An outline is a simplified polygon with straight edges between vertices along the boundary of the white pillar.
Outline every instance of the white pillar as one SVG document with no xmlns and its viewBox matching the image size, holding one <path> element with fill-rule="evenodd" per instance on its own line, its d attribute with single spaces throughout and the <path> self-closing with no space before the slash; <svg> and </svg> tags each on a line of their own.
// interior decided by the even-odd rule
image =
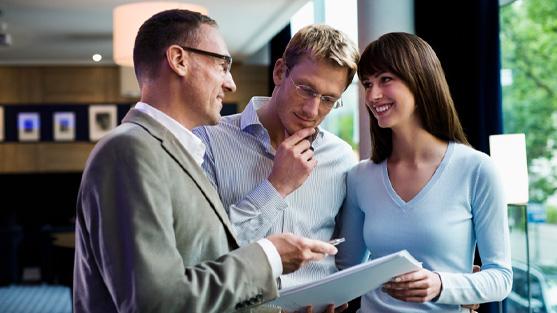
<svg viewBox="0 0 557 313">
<path fill-rule="evenodd" d="M 375 40 L 385 33 L 399 31 L 403 32 L 414 33 L 414 0 L 358 0 L 358 44 L 361 53 L 371 41 Z M 364 92 L 360 92 L 359 119 L 359 149 L 360 159 L 366 159 L 370 157 L 371 147 L 369 129 L 369 116 L 362 96 Z"/>
</svg>

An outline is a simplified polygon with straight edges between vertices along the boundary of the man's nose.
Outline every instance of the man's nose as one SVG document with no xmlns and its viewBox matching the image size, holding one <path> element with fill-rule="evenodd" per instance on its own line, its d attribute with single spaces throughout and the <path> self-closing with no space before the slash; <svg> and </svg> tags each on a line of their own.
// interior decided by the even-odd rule
<svg viewBox="0 0 557 313">
<path fill-rule="evenodd" d="M 227 72 L 225 79 L 223 83 L 223 87 L 225 91 L 230 92 L 235 92 L 236 90 L 236 85 L 232 76 L 231 72 Z"/>
<path fill-rule="evenodd" d="M 311 97 L 313 98 L 306 99 L 304 103 L 303 111 L 305 112 L 307 116 L 312 118 L 317 116 L 319 112 L 319 109 L 321 101 L 320 97 Z"/>
</svg>

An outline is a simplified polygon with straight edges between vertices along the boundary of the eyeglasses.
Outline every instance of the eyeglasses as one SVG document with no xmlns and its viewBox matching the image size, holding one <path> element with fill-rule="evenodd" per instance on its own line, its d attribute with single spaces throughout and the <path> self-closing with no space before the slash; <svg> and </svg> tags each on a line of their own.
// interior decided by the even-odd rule
<svg viewBox="0 0 557 313">
<path fill-rule="evenodd" d="M 337 98 L 330 96 L 326 96 L 322 95 L 314 90 L 313 88 L 306 85 L 296 84 L 290 76 L 288 76 L 289 80 L 291 81 L 294 86 L 296 90 L 298 95 L 305 99 L 310 99 L 319 98 L 321 103 L 327 107 L 338 108 L 343 106 L 342 98 Z"/>
<path fill-rule="evenodd" d="M 230 56 L 207 51 L 194 48 L 180 45 L 181 48 L 187 51 L 188 51 L 199 54 L 216 58 L 224 60 L 223 67 L 223 69 L 225 73 L 229 73 L 231 69 L 232 61 L 232 57 Z"/>
</svg>

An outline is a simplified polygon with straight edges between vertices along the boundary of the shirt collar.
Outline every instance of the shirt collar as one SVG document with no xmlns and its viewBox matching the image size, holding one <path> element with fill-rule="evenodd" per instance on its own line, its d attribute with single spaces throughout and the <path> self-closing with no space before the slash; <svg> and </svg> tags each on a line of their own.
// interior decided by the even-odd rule
<svg viewBox="0 0 557 313">
<path fill-rule="evenodd" d="M 174 119 L 163 112 L 144 102 L 138 102 L 135 106 L 136 109 L 152 117 L 166 128 L 177 138 L 180 143 L 192 156 L 197 164 L 201 166 L 203 162 L 206 148 L 202 141 L 189 130 Z"/>
<path fill-rule="evenodd" d="M 257 113 L 257 110 L 268 103 L 271 98 L 267 97 L 256 96 L 251 98 L 251 99 L 244 110 L 241 114 L 240 127 L 243 132 L 250 126 L 254 125 L 258 125 L 263 126 L 259 120 Z"/>
</svg>

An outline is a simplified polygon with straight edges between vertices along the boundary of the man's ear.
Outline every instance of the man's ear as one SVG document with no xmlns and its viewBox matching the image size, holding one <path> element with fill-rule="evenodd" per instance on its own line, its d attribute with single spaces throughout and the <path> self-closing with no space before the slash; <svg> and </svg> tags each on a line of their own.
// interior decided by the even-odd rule
<svg viewBox="0 0 557 313">
<path fill-rule="evenodd" d="M 176 45 L 172 45 L 166 49 L 166 59 L 169 66 L 177 75 L 181 76 L 185 76 L 187 72 L 187 55 L 183 49 Z"/>
<path fill-rule="evenodd" d="M 273 71 L 273 81 L 275 86 L 280 86 L 285 78 L 286 76 L 287 68 L 284 59 L 280 58 L 275 62 L 275 63 Z"/>
</svg>

